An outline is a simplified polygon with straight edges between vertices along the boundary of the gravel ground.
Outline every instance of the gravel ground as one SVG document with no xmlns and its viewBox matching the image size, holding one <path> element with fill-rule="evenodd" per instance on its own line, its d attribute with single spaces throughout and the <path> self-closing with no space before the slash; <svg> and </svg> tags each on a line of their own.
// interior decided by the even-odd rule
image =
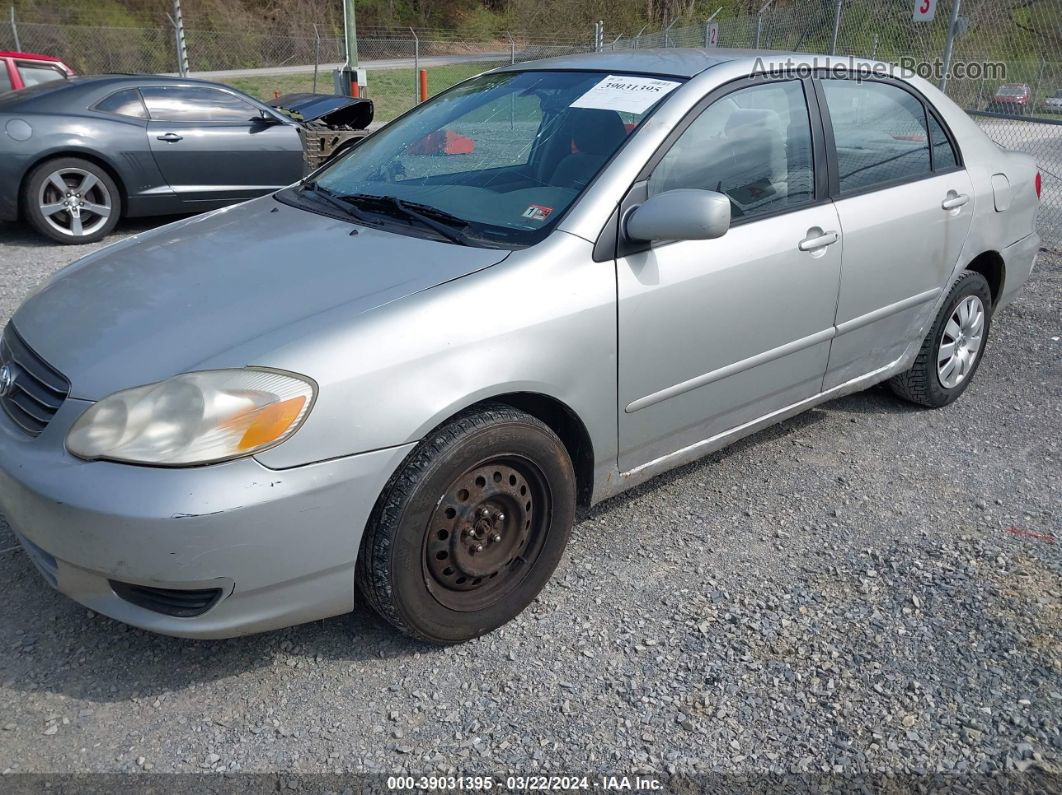
<svg viewBox="0 0 1062 795">
<path fill-rule="evenodd" d="M 0 771 L 9 772 L 186 771 L 561 773 L 892 773 L 1009 771 L 1056 772 L 1062 746 L 1062 571 L 1060 507 L 1062 503 L 1062 255 L 1045 252 L 1023 295 L 997 318 L 983 365 L 965 397 L 947 409 L 926 412 L 898 402 L 883 388 L 837 400 L 599 506 L 577 524 L 568 555 L 539 600 L 512 624 L 478 641 L 443 650 L 398 638 L 362 604 L 349 616 L 237 640 L 204 643 L 154 636 L 87 612 L 45 585 L 0 518 Z M 0 226 L 0 323 L 38 282 L 87 249 L 52 247 L 19 228 Z"/>
</svg>

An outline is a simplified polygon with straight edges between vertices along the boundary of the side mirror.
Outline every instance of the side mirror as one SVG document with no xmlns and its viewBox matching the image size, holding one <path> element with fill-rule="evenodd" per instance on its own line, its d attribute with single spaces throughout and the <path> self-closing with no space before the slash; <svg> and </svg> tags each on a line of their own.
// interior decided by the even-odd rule
<svg viewBox="0 0 1062 795">
<path fill-rule="evenodd" d="M 623 231 L 629 239 L 639 241 L 676 240 L 698 240 L 719 238 L 728 231 L 731 219 L 731 206 L 729 198 L 718 192 L 695 189 L 675 189 L 655 195 L 631 211 L 626 218 Z"/>
</svg>

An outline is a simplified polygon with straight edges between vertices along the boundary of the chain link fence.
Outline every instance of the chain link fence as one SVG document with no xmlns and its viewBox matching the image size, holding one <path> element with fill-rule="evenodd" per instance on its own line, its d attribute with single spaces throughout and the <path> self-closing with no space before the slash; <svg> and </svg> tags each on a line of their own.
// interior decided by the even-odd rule
<svg viewBox="0 0 1062 795">
<path fill-rule="evenodd" d="M 913 0 L 775 0 L 764 3 L 757 14 L 675 24 L 662 30 L 610 35 L 601 28 L 562 35 L 507 33 L 471 39 L 443 29 L 361 28 L 358 37 L 359 63 L 369 70 L 368 94 L 377 103 L 377 119 L 388 120 L 413 106 L 417 100 L 418 69 L 427 68 L 432 94 L 494 65 L 587 51 L 710 46 L 764 49 L 871 57 L 913 68 L 945 89 L 999 145 L 1036 156 L 1044 182 L 1038 228 L 1046 244 L 1062 248 L 1062 100 L 1062 73 L 1062 2 L 1058 0 L 938 0 L 932 21 L 915 22 Z M 341 32 L 309 25 L 290 28 L 282 35 L 261 30 L 202 30 L 186 19 L 186 38 L 192 72 L 227 82 L 264 97 L 296 90 L 331 90 L 330 70 L 346 59 Z M 7 21 L 0 15 L 0 48 L 61 55 L 78 72 L 172 73 L 177 70 L 176 32 L 172 26 L 117 28 Z M 942 80 L 953 10 L 957 10 L 947 81 Z"/>
</svg>

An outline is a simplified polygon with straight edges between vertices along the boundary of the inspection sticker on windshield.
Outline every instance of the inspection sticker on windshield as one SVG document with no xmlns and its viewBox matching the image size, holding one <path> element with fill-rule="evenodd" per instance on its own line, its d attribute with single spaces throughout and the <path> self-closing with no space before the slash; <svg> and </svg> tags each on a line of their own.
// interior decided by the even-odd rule
<svg viewBox="0 0 1062 795">
<path fill-rule="evenodd" d="M 545 221 L 552 212 L 552 208 L 542 205 L 536 204 L 532 204 L 523 212 L 522 217 L 537 221 Z"/>
<path fill-rule="evenodd" d="M 583 108 L 604 109 L 632 113 L 643 113 L 656 102 L 678 86 L 680 82 L 642 77 L 609 75 L 572 103 L 572 108 Z"/>
</svg>

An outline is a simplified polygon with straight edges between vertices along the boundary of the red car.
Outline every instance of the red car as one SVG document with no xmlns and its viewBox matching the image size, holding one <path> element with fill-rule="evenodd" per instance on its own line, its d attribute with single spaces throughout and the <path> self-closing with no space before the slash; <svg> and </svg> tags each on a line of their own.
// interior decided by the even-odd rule
<svg viewBox="0 0 1062 795">
<path fill-rule="evenodd" d="M 0 51 L 0 94 L 50 81 L 67 78 L 74 75 L 74 71 L 59 59 L 51 56 L 37 54 Z"/>
<path fill-rule="evenodd" d="M 1002 84 L 997 90 L 988 105 L 987 110 L 994 112 L 1007 113 L 1020 115 L 1026 113 L 1031 101 L 1031 91 L 1029 85 L 1022 83 Z"/>
</svg>

